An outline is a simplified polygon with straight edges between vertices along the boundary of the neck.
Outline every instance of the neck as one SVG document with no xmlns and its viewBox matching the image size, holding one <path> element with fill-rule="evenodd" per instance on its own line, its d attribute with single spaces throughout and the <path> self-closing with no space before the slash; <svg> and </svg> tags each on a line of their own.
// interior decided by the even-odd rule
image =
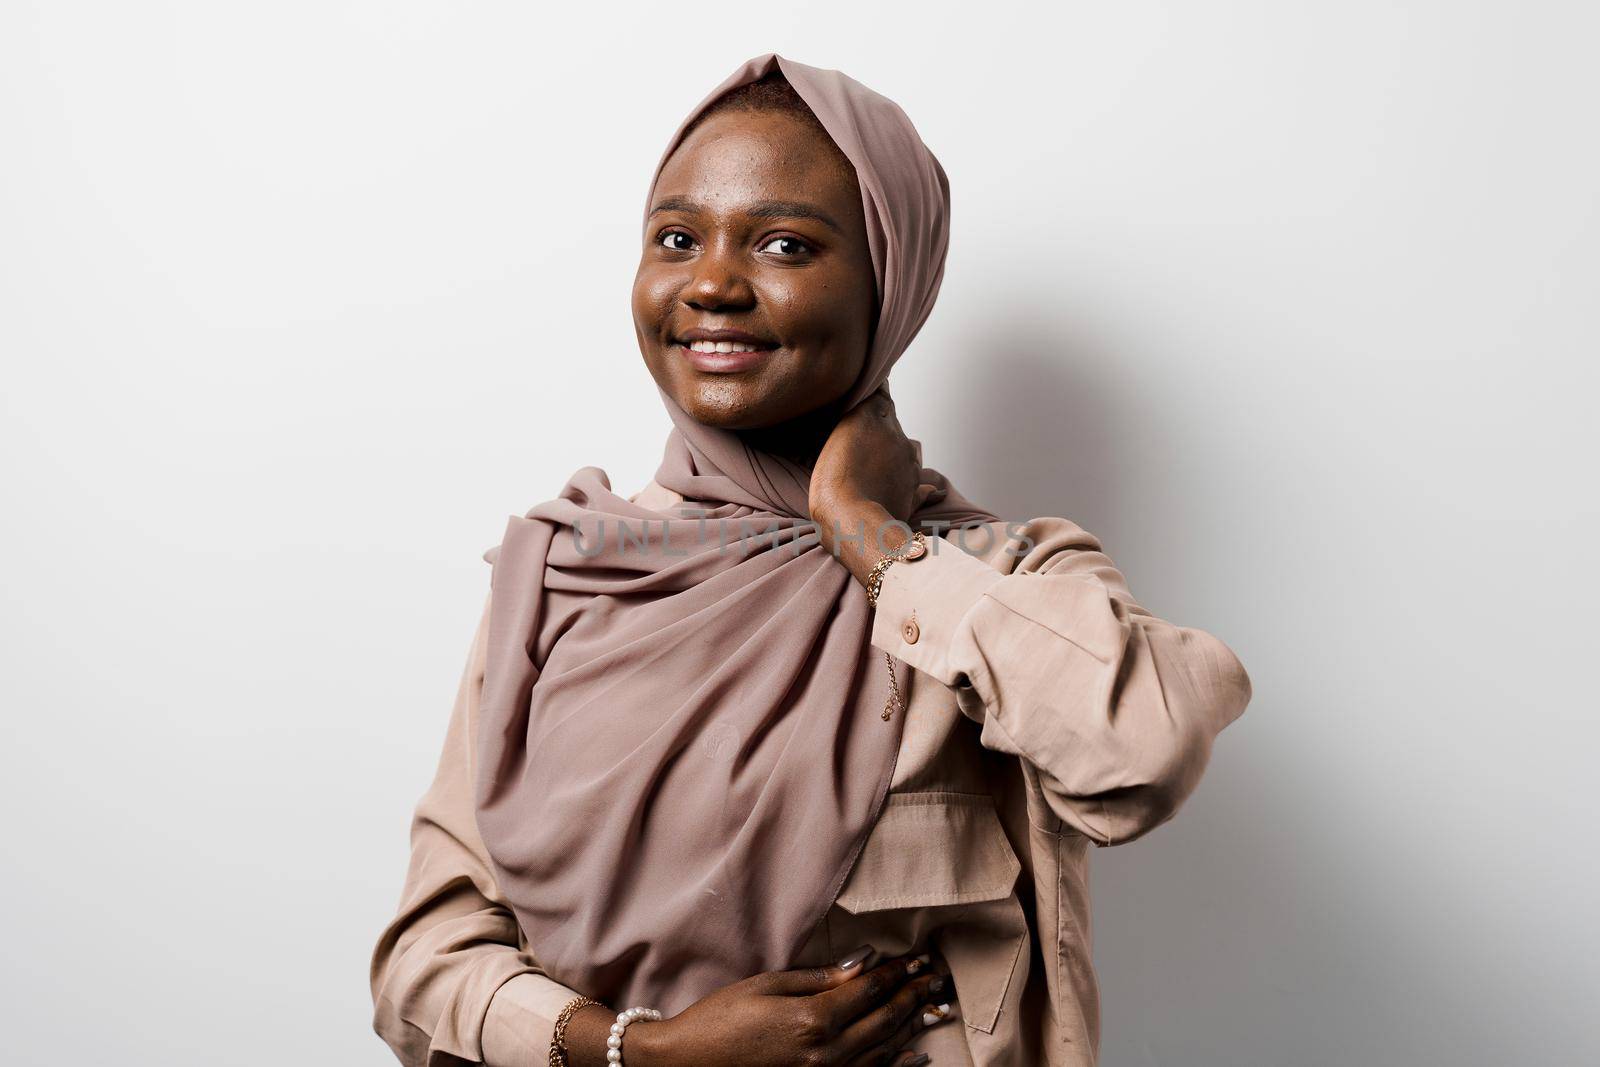
<svg viewBox="0 0 1600 1067">
<path fill-rule="evenodd" d="M 797 418 L 772 426 L 737 431 L 738 435 L 751 447 L 782 457 L 808 470 L 812 469 L 819 454 L 840 418 L 839 402 L 835 401 Z"/>
</svg>

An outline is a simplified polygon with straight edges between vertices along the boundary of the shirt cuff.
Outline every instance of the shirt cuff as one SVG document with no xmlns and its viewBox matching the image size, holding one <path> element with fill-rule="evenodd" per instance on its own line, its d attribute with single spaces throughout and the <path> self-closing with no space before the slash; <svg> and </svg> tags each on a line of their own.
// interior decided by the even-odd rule
<svg viewBox="0 0 1600 1067">
<path fill-rule="evenodd" d="M 928 552 L 919 559 L 895 562 L 884 571 L 873 621 L 871 644 L 952 687 L 958 683 L 958 673 L 949 666 L 950 644 L 974 606 L 992 586 L 1006 575 L 942 537 L 927 539 Z"/>
<path fill-rule="evenodd" d="M 484 1021 L 482 1044 L 485 1064 L 489 1067 L 547 1067 L 555 1023 L 562 1009 L 581 994 L 542 974 L 524 972 L 501 985 L 492 998 Z"/>
</svg>

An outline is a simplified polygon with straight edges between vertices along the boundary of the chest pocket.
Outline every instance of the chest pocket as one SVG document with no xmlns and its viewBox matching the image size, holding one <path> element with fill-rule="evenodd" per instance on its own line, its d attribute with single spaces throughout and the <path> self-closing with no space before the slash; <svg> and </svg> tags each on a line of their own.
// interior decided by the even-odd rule
<svg viewBox="0 0 1600 1067">
<path fill-rule="evenodd" d="M 861 920 L 864 933 L 878 927 L 902 930 L 906 937 L 936 945 L 950 965 L 966 1026 L 990 1034 L 1005 1004 L 1015 1004 L 1026 976 L 1030 930 L 1021 905 L 1013 889 L 1022 866 L 987 794 L 930 791 L 891 794 L 835 905 Z M 889 909 L 935 909 L 925 912 Z"/>
<path fill-rule="evenodd" d="M 1001 825 L 989 795 L 938 791 L 888 794 L 884 808 L 836 902 L 851 913 L 897 908 L 957 905 L 1009 897 L 1021 865 Z"/>
</svg>

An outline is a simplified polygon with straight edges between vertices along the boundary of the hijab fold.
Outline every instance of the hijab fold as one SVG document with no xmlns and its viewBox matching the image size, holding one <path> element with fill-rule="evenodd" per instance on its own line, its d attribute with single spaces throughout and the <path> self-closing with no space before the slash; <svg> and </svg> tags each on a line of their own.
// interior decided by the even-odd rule
<svg viewBox="0 0 1600 1067">
<path fill-rule="evenodd" d="M 502 543 L 485 555 L 493 565 L 489 642 L 477 740 L 476 819 L 499 883 L 540 966 L 557 981 L 619 1009 L 641 1003 L 672 1015 L 716 989 L 758 972 L 790 967 L 835 899 L 882 808 L 900 745 L 903 715 L 880 718 L 890 682 L 870 641 L 871 610 L 848 569 L 818 544 L 810 526 L 808 469 L 750 446 L 736 433 L 696 423 L 662 390 L 673 425 L 655 481 L 685 497 L 670 513 L 646 508 L 615 494 L 606 473 L 593 465 L 576 471 L 558 496 L 509 521 Z M 929 315 L 942 279 L 948 239 L 949 193 L 946 175 L 899 106 L 838 71 L 815 68 L 770 53 L 745 62 L 689 114 L 662 153 L 650 188 L 693 120 L 725 92 L 779 70 L 853 165 L 861 188 L 879 305 L 866 365 L 843 405 L 847 411 L 877 391 Z M 995 521 L 931 468 L 922 467 L 913 523 Z"/>
</svg>

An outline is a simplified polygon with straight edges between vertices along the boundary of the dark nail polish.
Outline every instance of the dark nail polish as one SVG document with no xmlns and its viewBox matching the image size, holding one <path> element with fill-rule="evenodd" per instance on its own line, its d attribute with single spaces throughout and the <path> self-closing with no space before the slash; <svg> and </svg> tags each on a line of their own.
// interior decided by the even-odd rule
<svg viewBox="0 0 1600 1067">
<path fill-rule="evenodd" d="M 947 977 L 943 975 L 938 975 L 929 984 L 929 993 L 933 996 L 939 996 L 944 994 L 948 987 L 948 981 Z"/>
<path fill-rule="evenodd" d="M 868 944 L 859 947 L 851 952 L 836 965 L 841 969 L 848 970 L 864 962 L 875 950 L 872 945 Z"/>
<path fill-rule="evenodd" d="M 907 1067 L 922 1067 L 931 1062 L 931 1057 L 925 1053 L 919 1053 L 907 1062 Z"/>
</svg>

